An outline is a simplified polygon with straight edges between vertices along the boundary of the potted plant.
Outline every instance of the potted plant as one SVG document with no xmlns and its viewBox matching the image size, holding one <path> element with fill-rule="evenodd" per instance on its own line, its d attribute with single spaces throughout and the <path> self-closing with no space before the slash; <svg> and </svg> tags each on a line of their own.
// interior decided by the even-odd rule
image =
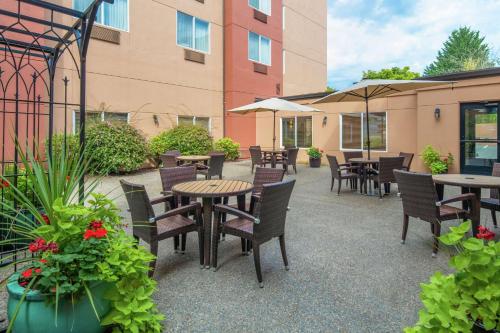
<svg viewBox="0 0 500 333">
<path fill-rule="evenodd" d="M 318 149 L 320 148 L 313 147 L 309 147 L 311 148 L 307 149 L 307 153 L 309 157 L 309 164 L 311 168 L 319 168 L 321 165 L 321 159 L 323 154 L 323 150 Z"/>
<path fill-rule="evenodd" d="M 430 278 L 430 283 L 421 285 L 422 289 L 421 298 L 424 308 L 419 313 L 419 320 L 415 326 L 405 329 L 405 333 L 432 332 L 500 332 L 500 244 L 494 240 L 495 234 L 483 226 L 479 226 L 479 232 L 475 238 L 464 238 L 472 226 L 468 220 L 459 226 L 450 228 L 451 232 L 440 237 L 440 242 L 458 249 L 458 253 L 450 259 L 450 266 L 456 269 L 454 273 L 447 275 L 437 272 Z"/>
<path fill-rule="evenodd" d="M 441 158 L 441 153 L 430 145 L 427 145 L 422 152 L 422 159 L 427 168 L 430 170 L 432 174 L 440 174 L 447 173 L 449 168 L 453 164 L 454 158 L 450 152 L 447 157 Z"/>
<path fill-rule="evenodd" d="M 19 272 L 10 275 L 0 283 L 6 285 L 9 295 L 8 304 L 9 332 L 102 332 L 111 326 L 114 332 L 160 332 L 162 318 L 151 298 L 157 283 L 148 277 L 149 263 L 154 257 L 123 230 L 123 225 L 113 202 L 104 195 L 93 193 L 98 180 L 88 182 L 83 197 L 85 203 L 78 198 L 79 181 L 84 177 L 88 164 L 76 157 L 67 157 L 64 150 L 52 156 L 46 156 L 47 162 L 40 162 L 41 158 L 35 157 L 29 151 L 25 154 L 19 149 L 25 175 L 29 181 L 25 182 L 33 196 L 26 196 L 24 191 L 2 176 L 0 180 L 8 187 L 18 207 L 1 202 L 0 214 L 8 223 L 9 229 L 15 236 L 0 242 L 4 244 L 29 243 L 27 250 L 30 255 L 16 261 L 21 268 Z"/>
</svg>

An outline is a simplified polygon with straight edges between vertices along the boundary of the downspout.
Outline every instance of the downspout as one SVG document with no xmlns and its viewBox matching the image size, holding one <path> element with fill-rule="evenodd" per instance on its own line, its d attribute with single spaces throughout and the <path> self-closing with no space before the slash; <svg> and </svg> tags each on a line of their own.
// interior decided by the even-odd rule
<svg viewBox="0 0 500 333">
<path fill-rule="evenodd" d="M 226 114 L 225 116 L 226 108 L 226 104 L 225 100 L 226 94 L 226 49 L 225 26 L 226 18 L 225 20 L 226 4 L 226 0 L 222 0 L 223 5 L 222 6 L 223 15 L 222 18 L 222 28 L 223 50 L 223 70 L 222 93 L 222 99 L 223 99 L 222 103 L 223 107 L 222 118 L 222 136 L 225 137 L 226 135 Z"/>
</svg>

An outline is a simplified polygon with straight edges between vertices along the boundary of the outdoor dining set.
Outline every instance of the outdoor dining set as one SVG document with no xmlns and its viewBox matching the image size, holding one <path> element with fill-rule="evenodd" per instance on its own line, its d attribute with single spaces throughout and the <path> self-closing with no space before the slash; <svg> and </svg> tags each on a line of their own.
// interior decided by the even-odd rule
<svg viewBox="0 0 500 333">
<path fill-rule="evenodd" d="M 260 245 L 274 238 L 278 238 L 285 267 L 288 271 L 288 263 L 285 246 L 285 224 L 289 201 L 296 180 L 283 181 L 285 170 L 278 168 L 266 168 L 257 166 L 252 183 L 239 180 L 222 180 L 222 169 L 224 161 L 224 154 L 214 153 L 207 156 L 182 156 L 177 151 L 162 154 L 163 167 L 159 169 L 163 190 L 160 197 L 150 199 L 144 186 L 123 180 L 120 181 L 130 209 L 134 238 L 142 240 L 150 245 L 151 252 L 156 256 L 158 252 L 158 242 L 164 239 L 173 238 L 175 252 L 185 253 L 187 233 L 195 232 L 198 236 L 200 264 L 202 268 L 217 270 L 218 243 L 228 235 L 239 237 L 243 254 L 248 255 L 252 250 L 259 284 L 263 288 L 263 281 L 260 260 Z M 162 204 L 164 208 L 163 212 L 157 215 L 153 207 Z M 229 198 L 236 198 L 236 205 L 229 205 Z M 151 274 L 153 274 L 156 262 L 151 262 Z M 197 175 L 203 175 L 205 180 L 198 180 Z M 216 174 L 219 179 L 211 179 Z M 246 198 L 249 193 L 250 201 Z"/>
</svg>

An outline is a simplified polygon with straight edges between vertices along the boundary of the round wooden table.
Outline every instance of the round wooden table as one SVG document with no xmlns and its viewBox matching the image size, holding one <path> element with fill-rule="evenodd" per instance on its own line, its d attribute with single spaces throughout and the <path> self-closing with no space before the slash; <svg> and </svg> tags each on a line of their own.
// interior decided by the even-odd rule
<svg viewBox="0 0 500 333">
<path fill-rule="evenodd" d="M 375 159 L 371 158 L 371 159 L 366 158 L 362 157 L 364 158 L 353 158 L 349 159 L 349 162 L 352 163 L 359 165 L 361 170 L 360 171 L 362 175 L 363 179 L 363 184 L 360 185 L 360 193 L 363 193 L 369 195 L 373 195 L 371 183 L 369 180 L 367 181 L 367 176 L 366 167 L 370 165 L 376 165 L 379 163 L 379 159 Z M 369 190 L 367 187 L 367 183 L 369 184 Z"/>
<path fill-rule="evenodd" d="M 473 235 L 475 236 L 478 232 L 478 228 L 480 224 L 480 208 L 481 192 L 482 188 L 500 189 L 500 177 L 480 175 L 456 174 L 441 174 L 437 175 L 433 175 L 433 180 L 436 185 L 439 201 L 443 200 L 444 190 L 444 185 L 447 185 L 461 187 L 463 193 L 474 193 L 476 197 L 475 202 L 471 208 L 471 218 Z M 462 203 L 464 209 L 468 209 L 468 204 L 466 201 Z"/>
<path fill-rule="evenodd" d="M 271 166 L 272 168 L 276 168 L 277 160 L 278 155 L 282 155 L 282 156 L 287 153 L 287 150 L 283 149 L 261 149 L 262 152 L 265 156 L 269 154 L 270 156 L 271 154 Z"/>
<path fill-rule="evenodd" d="M 178 156 L 177 155 L 176 160 L 183 163 L 188 163 L 195 164 L 201 162 L 202 162 L 206 165 L 208 161 L 209 159 L 210 161 L 210 156 L 202 155 L 187 155 L 185 156 Z"/>
<path fill-rule="evenodd" d="M 237 196 L 238 207 L 241 211 L 245 209 L 245 194 L 253 191 L 253 184 L 244 181 L 234 180 L 203 180 L 201 181 L 195 181 L 187 182 L 175 185 L 171 188 L 173 193 L 182 197 L 191 197 L 202 198 L 203 204 L 204 249 L 204 263 L 206 268 L 210 268 L 210 255 L 211 245 L 213 241 L 217 241 L 217 229 L 213 224 L 212 214 L 213 212 L 214 199 L 219 199 L 224 197 Z"/>
</svg>

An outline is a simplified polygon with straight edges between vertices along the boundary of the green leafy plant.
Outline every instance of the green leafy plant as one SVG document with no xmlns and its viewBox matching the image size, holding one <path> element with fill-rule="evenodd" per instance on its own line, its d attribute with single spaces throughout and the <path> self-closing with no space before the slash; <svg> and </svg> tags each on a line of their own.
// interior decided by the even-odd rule
<svg viewBox="0 0 500 333">
<path fill-rule="evenodd" d="M 427 145 L 421 153 L 421 157 L 426 167 L 430 170 L 432 174 L 438 174 L 447 173 L 449 168 L 453 164 L 454 158 L 450 152 L 447 157 L 442 159 L 440 152 L 435 149 L 430 145 Z"/>
<path fill-rule="evenodd" d="M 494 241 L 495 234 L 484 227 L 480 227 L 477 238 L 465 238 L 472 224 L 468 221 L 456 227 L 450 227 L 451 232 L 440 237 L 440 241 L 444 244 L 455 247 L 459 253 L 451 258 L 450 265 L 456 270 L 453 274 L 447 275 L 437 272 L 432 276 L 429 284 L 421 284 L 422 289 L 421 298 L 424 308 L 419 313 L 419 320 L 415 326 L 405 329 L 405 333 L 430 332 L 471 332 L 474 325 L 481 325 L 487 330 L 500 330 L 500 243 Z"/>
<path fill-rule="evenodd" d="M 195 125 L 180 125 L 162 133 L 152 138 L 149 144 L 149 148 L 153 156 L 158 159 L 160 155 L 169 150 L 177 150 L 186 155 L 190 155 L 205 154 L 212 150 L 213 146 L 213 140 L 208 131 L 203 127 Z"/>
<path fill-rule="evenodd" d="M 386 68 L 379 71 L 369 70 L 363 72 L 363 79 L 383 79 L 404 80 L 411 80 L 420 77 L 420 73 L 410 71 L 410 66 L 406 66 L 401 68 L 399 67 Z"/>
<path fill-rule="evenodd" d="M 128 124 L 120 122 L 100 122 L 89 127 L 86 132 L 86 154 L 93 157 L 89 166 L 89 172 L 96 174 L 104 174 L 129 172 L 138 170 L 146 160 L 149 154 L 146 140 L 135 128 Z"/>
<path fill-rule="evenodd" d="M 74 134 L 69 133 L 65 135 L 64 133 L 59 133 L 52 136 L 52 149 L 55 156 L 58 158 L 65 148 L 67 155 L 74 155 L 79 156 L 79 136 Z M 49 143 L 48 138 L 45 142 L 45 150 L 48 151 L 49 149 Z"/>
<path fill-rule="evenodd" d="M 16 236 L 0 242 L 0 246 L 30 242 L 28 248 L 31 256 L 15 260 L 16 264 L 25 266 L 20 275 L 18 282 L 21 287 L 25 288 L 20 304 L 30 290 L 36 290 L 44 294 L 56 309 L 62 299 L 67 299 L 74 303 L 85 294 L 92 300 L 92 282 L 107 282 L 112 286 L 105 296 L 111 301 L 112 309 L 101 321 L 101 325 L 109 325 L 113 327 L 113 332 L 160 332 L 162 317 L 151 298 L 157 283 L 148 277 L 149 263 L 154 257 L 123 230 L 123 226 L 114 203 L 103 195 L 94 192 L 98 179 L 87 181 L 83 195 L 86 204 L 79 200 L 79 183 L 84 177 L 92 157 L 85 161 L 72 155 L 68 157 L 64 150 L 57 158 L 54 154 L 46 157 L 47 162 L 41 162 L 29 152 L 25 155 L 19 150 L 28 182 L 29 189 L 35 196 L 35 201 L 28 197 L 22 189 L 10 184 L 11 189 L 19 208 L 1 202 L 0 216 L 10 222 L 9 229 Z M 18 309 L 10 322 L 9 331 L 16 319 Z M 1 176 L 1 182 L 7 182 L 7 177 Z M 13 255 L 4 259 L 15 259 Z M 8 277 L 1 284 L 8 281 Z"/>
<path fill-rule="evenodd" d="M 224 152 L 226 161 L 227 160 L 235 160 L 239 158 L 240 154 L 239 150 L 240 146 L 240 144 L 227 137 L 224 137 L 215 142 L 214 146 L 217 151 L 221 151 Z"/>
<path fill-rule="evenodd" d="M 318 159 L 322 157 L 323 153 L 323 150 L 318 149 L 320 148 L 313 147 L 311 147 L 307 149 L 307 154 L 310 158 L 314 159 Z"/>
</svg>

